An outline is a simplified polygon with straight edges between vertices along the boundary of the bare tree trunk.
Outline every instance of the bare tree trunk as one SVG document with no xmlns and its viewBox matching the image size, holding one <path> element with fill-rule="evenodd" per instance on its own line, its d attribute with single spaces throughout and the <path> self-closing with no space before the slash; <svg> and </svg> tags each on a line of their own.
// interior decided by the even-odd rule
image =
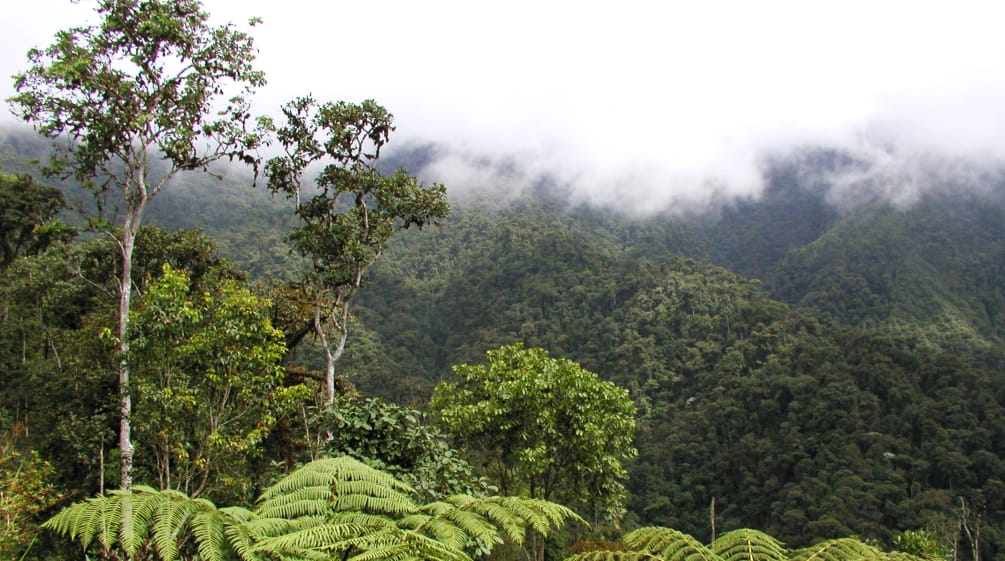
<svg viewBox="0 0 1005 561">
<path fill-rule="evenodd" d="M 131 277 L 132 259 L 135 237 L 131 216 L 127 220 L 122 232 L 121 248 L 122 266 L 119 284 L 118 349 L 118 380 L 120 396 L 120 425 L 119 442 L 121 469 L 120 488 L 127 491 L 131 490 L 134 448 L 131 442 L 131 418 L 132 406 L 129 385 L 129 367 L 128 360 L 129 348 L 128 333 L 130 302 L 132 282 Z"/>
<path fill-rule="evenodd" d="M 315 305 L 314 326 L 315 332 L 320 341 L 326 357 L 325 382 L 325 405 L 330 406 L 334 403 L 335 393 L 335 363 L 337 357 L 330 347 L 329 341 L 322 322 L 321 310 L 323 305 L 323 299 L 319 292 Z"/>
<path fill-rule="evenodd" d="M 336 391 L 336 377 L 335 364 L 340 358 L 344 352 L 348 336 L 348 302 L 337 300 L 333 303 L 326 302 L 323 289 L 319 293 L 315 303 L 314 328 L 323 348 L 326 359 L 325 382 L 325 405 L 330 407 L 334 402 Z M 322 309 L 327 306 L 331 306 L 328 312 L 327 317 L 328 323 L 333 326 L 338 338 L 334 345 L 329 338 L 322 321 Z"/>
<path fill-rule="evenodd" d="M 129 315 L 131 302 L 132 280 L 131 276 L 133 253 L 144 211 L 149 201 L 148 187 L 146 183 L 147 156 L 145 147 L 135 154 L 136 160 L 126 162 L 127 167 L 132 167 L 132 174 L 123 187 L 126 206 L 120 241 L 121 265 L 119 288 L 118 333 L 119 352 L 118 377 L 120 396 L 120 428 L 119 443 L 121 462 L 121 473 L 120 488 L 131 492 L 134 449 L 131 439 L 131 416 L 132 410 L 129 363 Z"/>
<path fill-rule="evenodd" d="M 716 502 L 715 497 L 712 497 L 710 507 L 711 534 L 710 544 L 714 543 L 716 539 Z"/>
<path fill-rule="evenodd" d="M 980 561 L 980 537 L 982 526 L 982 513 L 976 511 L 976 506 L 968 506 L 966 501 L 962 496 L 959 497 L 960 503 L 960 524 L 963 531 L 966 535 L 969 543 L 972 557 L 972 561 Z"/>
</svg>

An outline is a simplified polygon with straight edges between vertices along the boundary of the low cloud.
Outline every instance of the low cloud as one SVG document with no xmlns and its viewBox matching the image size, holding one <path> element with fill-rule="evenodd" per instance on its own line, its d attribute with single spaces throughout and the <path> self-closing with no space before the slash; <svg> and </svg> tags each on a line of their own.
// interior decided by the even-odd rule
<svg viewBox="0 0 1005 561">
<path fill-rule="evenodd" d="M 261 51 L 259 65 L 270 81 L 258 97 L 257 109 L 276 114 L 281 103 L 300 95 L 355 101 L 373 97 L 396 114 L 398 129 L 391 146 L 435 145 L 439 152 L 421 173 L 427 181 L 443 182 L 455 199 L 478 198 L 480 193 L 514 193 L 548 182 L 569 191 L 574 201 L 616 207 L 634 213 L 689 209 L 731 197 L 755 197 L 763 188 L 764 161 L 809 146 L 845 151 L 859 164 L 831 178 L 834 202 L 851 205 L 866 189 L 905 205 L 926 189 L 991 181 L 1005 158 L 1005 36 L 998 28 L 1005 15 L 1001 2 L 962 0 L 953 4 L 857 0 L 828 4 L 788 0 L 653 3 L 641 0 L 597 5 L 572 1 L 477 3 L 448 0 L 318 4 L 301 0 L 253 6 L 230 0 L 204 0 L 215 21 L 245 22 L 249 16 L 261 16 L 265 23 L 252 31 Z M 47 9 L 62 14 L 63 0 L 42 0 L 12 7 L 0 31 L 4 49 L 2 75 L 25 68 L 23 54 L 31 45 L 45 45 L 65 22 L 36 17 Z"/>
</svg>

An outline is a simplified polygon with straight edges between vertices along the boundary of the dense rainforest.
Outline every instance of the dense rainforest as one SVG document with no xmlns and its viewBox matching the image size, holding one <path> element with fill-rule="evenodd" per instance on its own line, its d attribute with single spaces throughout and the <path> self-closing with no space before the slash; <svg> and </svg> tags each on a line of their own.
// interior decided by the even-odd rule
<svg viewBox="0 0 1005 561">
<path fill-rule="evenodd" d="M 567 190 L 544 181 L 517 195 L 494 193 L 492 185 L 455 186 L 477 194 L 456 202 L 439 225 L 399 231 L 370 269 L 352 304 L 352 323 L 345 352 L 338 364 L 342 414 L 336 414 L 327 439 L 309 432 L 301 384 L 316 384 L 326 359 L 310 332 L 294 272 L 303 266 L 287 241 L 293 219 L 286 202 L 241 175 L 181 177 L 151 208 L 138 243 L 134 277 L 141 304 L 133 321 L 159 337 L 174 337 L 175 348 L 134 345 L 150 363 L 223 371 L 211 357 L 232 356 L 252 378 L 233 432 L 222 445 L 202 433 L 204 447 L 218 446 L 213 457 L 195 443 L 179 457 L 171 430 L 201 435 L 180 408 L 185 400 L 214 399 L 212 390 L 180 396 L 147 391 L 137 412 L 138 432 L 162 437 L 140 462 L 138 477 L 152 483 L 169 474 L 182 474 L 185 490 L 237 503 L 256 496 L 290 468 L 326 447 L 372 457 L 401 474 L 427 473 L 410 484 L 430 490 L 474 490 L 497 484 L 489 471 L 451 459 L 476 447 L 455 438 L 450 448 L 427 412 L 437 383 L 455 381 L 452 365 L 481 363 L 489 350 L 515 344 L 543 349 L 627 390 L 635 409 L 637 457 L 628 462 L 622 529 L 665 525 L 709 543 L 730 530 L 759 528 L 793 548 L 851 535 L 891 548 L 905 531 L 922 530 L 965 558 L 1005 559 L 1005 184 L 987 176 L 980 185 L 937 185 L 908 204 L 894 204 L 879 195 L 837 200 L 831 178 L 860 163 L 836 151 L 810 150 L 776 157 L 765 164 L 765 191 L 756 198 L 722 201 L 701 212 L 631 216 L 575 203 Z M 4 198 L 0 416 L 8 444 L 33 456 L 43 508 L 111 486 L 116 406 L 106 328 L 111 322 L 115 250 L 107 239 L 90 234 L 74 213 L 51 204 L 45 217 L 14 215 L 14 199 Z M 0 161 L 10 186 L 47 147 L 30 135 L 12 129 L 0 139 Z M 406 147 L 388 155 L 388 170 L 402 164 L 416 174 L 435 150 Z M 18 245 L 17 221 L 35 223 L 31 245 Z M 152 458 L 188 457 L 185 469 L 159 469 Z M 253 318 L 251 333 L 227 331 L 235 317 Z M 274 353 L 283 354 L 284 381 L 268 365 Z M 167 313 L 189 314 L 191 323 L 167 325 Z M 72 207 L 76 203 L 73 185 L 58 185 Z M 591 503 L 563 495 L 562 502 L 583 509 Z M 39 191 L 38 196 L 54 202 L 60 190 Z M 5 198 L 27 192 L 23 186 L 4 190 Z"/>
</svg>

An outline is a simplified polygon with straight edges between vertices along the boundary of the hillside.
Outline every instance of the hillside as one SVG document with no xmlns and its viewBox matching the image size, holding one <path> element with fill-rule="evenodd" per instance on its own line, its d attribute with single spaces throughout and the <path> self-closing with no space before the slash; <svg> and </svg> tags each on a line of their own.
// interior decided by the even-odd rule
<svg viewBox="0 0 1005 561">
<path fill-rule="evenodd" d="M 795 546 L 850 533 L 885 541 L 899 529 L 926 528 L 949 533 L 958 521 L 960 500 L 982 508 L 986 553 L 999 559 L 1005 550 L 1005 389 L 1003 340 L 1005 293 L 1005 189 L 990 183 L 979 193 L 931 192 L 912 206 L 898 207 L 877 199 L 841 209 L 830 203 L 827 180 L 841 160 L 825 153 L 807 160 L 778 159 L 766 170 L 767 188 L 761 198 L 734 201 L 703 216 L 662 215 L 641 219 L 569 204 L 564 193 L 544 185 L 506 204 L 458 204 L 442 226 L 402 232 L 370 272 L 367 284 L 354 301 L 356 324 L 340 368 L 362 392 L 422 408 L 433 385 L 449 374 L 451 365 L 482 360 L 485 350 L 516 342 L 544 348 L 628 389 L 640 410 L 639 458 L 631 468 L 629 525 L 660 524 L 708 538 L 709 505 L 715 500 L 718 528 L 759 527 Z M 256 282 L 288 277 L 298 265 L 285 247 L 286 205 L 244 180 L 197 178 L 172 186 L 151 208 L 150 222 L 167 229 L 201 228 L 224 256 Z M 398 154 L 399 161 L 420 167 L 428 152 Z M 15 141 L 0 149 L 7 163 L 24 148 Z M 308 348 L 293 355 L 293 360 L 314 367 Z"/>
</svg>

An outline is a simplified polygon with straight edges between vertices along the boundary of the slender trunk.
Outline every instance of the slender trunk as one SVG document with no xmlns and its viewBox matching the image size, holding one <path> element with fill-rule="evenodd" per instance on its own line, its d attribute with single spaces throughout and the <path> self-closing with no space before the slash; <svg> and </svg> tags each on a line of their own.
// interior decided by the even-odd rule
<svg viewBox="0 0 1005 561">
<path fill-rule="evenodd" d="M 334 366 L 335 358 L 330 348 L 327 335 L 322 324 L 322 316 L 323 298 L 320 292 L 315 302 L 314 327 L 316 336 L 319 338 L 326 357 L 325 384 L 325 405 L 330 406 L 333 404 L 335 395 L 335 384 L 334 380 L 335 372 Z"/>
<path fill-rule="evenodd" d="M 120 488 L 131 492 L 134 449 L 131 439 L 131 415 L 132 411 L 131 392 L 129 385 L 129 344 L 128 333 L 132 280 L 131 276 L 133 251 L 145 208 L 149 200 L 146 179 L 146 153 L 144 149 L 138 152 L 136 160 L 126 163 L 132 170 L 132 174 L 123 187 L 126 206 L 120 244 L 121 256 L 121 273 L 119 285 L 119 307 L 118 326 L 119 352 L 118 377 L 120 396 L 120 428 L 119 443 L 121 463 L 121 473 Z"/>
<path fill-rule="evenodd" d="M 122 232 L 121 256 L 122 267 L 119 285 L 119 298 L 118 335 L 119 347 L 118 380 L 120 395 L 120 426 L 119 443 L 121 467 L 120 488 L 127 491 L 131 490 L 134 449 L 131 440 L 131 418 L 132 406 L 129 385 L 129 369 L 128 358 L 129 348 L 128 333 L 130 302 L 132 282 L 131 278 L 132 258 L 135 236 L 129 216 Z"/>
<path fill-rule="evenodd" d="M 711 538 L 710 543 L 714 543 L 717 537 L 716 532 L 716 501 L 715 497 L 712 497 L 710 507 L 711 534 Z"/>
<path fill-rule="evenodd" d="M 105 465 L 104 460 L 104 439 L 102 439 L 100 444 L 99 451 L 99 495 L 103 496 L 104 494 Z"/>
<path fill-rule="evenodd" d="M 322 320 L 322 308 L 326 305 L 323 296 L 319 295 L 315 305 L 314 326 L 315 332 L 320 341 L 326 357 L 325 384 L 325 405 L 329 406 L 334 403 L 336 392 L 336 377 L 335 364 L 344 352 L 348 334 L 347 327 L 348 312 L 346 303 L 329 304 L 334 307 L 329 314 L 328 320 L 335 328 L 338 338 L 337 342 L 333 345 L 326 332 Z M 339 321 L 335 320 L 337 312 L 343 318 Z"/>
</svg>

